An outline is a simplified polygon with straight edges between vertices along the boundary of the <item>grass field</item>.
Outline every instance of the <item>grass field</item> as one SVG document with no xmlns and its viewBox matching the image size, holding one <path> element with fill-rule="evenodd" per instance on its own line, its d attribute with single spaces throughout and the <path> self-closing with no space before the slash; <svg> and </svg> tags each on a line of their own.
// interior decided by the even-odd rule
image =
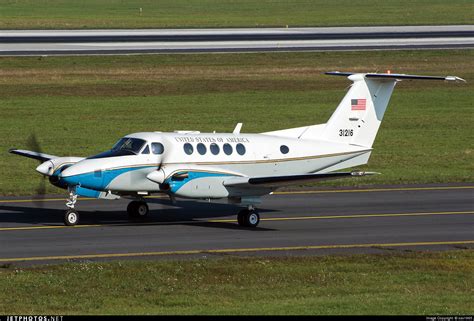
<svg viewBox="0 0 474 321">
<path fill-rule="evenodd" d="M 0 314 L 6 315 L 107 314 L 268 314 L 385 314 L 447 315 L 458 314 L 471 315 L 474 311 L 473 293 L 474 275 L 474 250 L 458 250 L 446 252 L 431 253 L 427 252 L 396 253 L 389 255 L 369 255 L 271 258 L 228 258 L 175 261 L 130 261 L 106 263 L 74 263 L 26 268 L 5 267 L 0 269 Z"/>
<path fill-rule="evenodd" d="M 0 0 L 0 29 L 41 29 L 110 28 L 175 28 L 198 27 L 257 27 L 336 26 L 377 25 L 423 25 L 446 24 L 472 24 L 474 20 L 471 0 L 348 0 L 297 0 L 293 1 L 279 0 L 158 0 L 48 0 Z"/>
<path fill-rule="evenodd" d="M 342 97 L 349 83 L 345 78 L 325 76 L 321 73 L 329 70 L 382 71 L 389 69 L 395 72 L 435 75 L 455 75 L 465 78 L 468 82 L 459 84 L 423 81 L 406 81 L 399 84 L 395 91 L 374 147 L 374 151 L 368 166 L 360 167 L 384 173 L 370 178 L 331 181 L 331 185 L 466 182 L 472 182 L 474 169 L 473 155 L 474 50 L 453 51 L 403 51 L 387 52 L 213 54 L 94 57 L 0 58 L 0 149 L 4 155 L 0 157 L 0 166 L 5 169 L 0 174 L 0 195 L 33 194 L 40 179 L 34 168 L 38 165 L 35 161 L 6 153 L 9 148 L 27 148 L 28 136 L 35 133 L 45 152 L 55 155 L 91 155 L 110 148 L 119 137 L 132 132 L 186 130 L 230 132 L 238 121 L 244 123 L 243 132 L 259 132 L 326 122 Z M 47 193 L 59 192 L 51 186 Z"/>
</svg>

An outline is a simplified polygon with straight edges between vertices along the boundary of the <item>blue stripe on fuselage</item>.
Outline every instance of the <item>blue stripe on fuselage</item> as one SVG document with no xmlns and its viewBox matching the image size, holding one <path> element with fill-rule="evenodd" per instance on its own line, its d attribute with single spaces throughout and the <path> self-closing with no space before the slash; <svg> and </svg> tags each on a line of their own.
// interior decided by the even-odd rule
<svg viewBox="0 0 474 321">
<path fill-rule="evenodd" d="M 81 196 L 85 197 L 94 198 L 98 198 L 101 192 L 94 190 L 81 187 L 77 187 L 76 189 L 76 193 Z"/>
<path fill-rule="evenodd" d="M 235 176 L 231 174 L 220 173 L 204 172 L 196 172 L 190 171 L 186 173 L 188 173 L 188 177 L 183 179 L 179 179 L 171 177 L 166 180 L 165 183 L 169 184 L 171 193 L 175 193 L 186 184 L 193 180 L 198 178 L 209 177 L 230 176 Z"/>
<path fill-rule="evenodd" d="M 116 169 L 106 170 L 99 172 L 90 172 L 61 178 L 65 183 L 71 186 L 79 185 L 80 186 L 88 189 L 92 189 L 98 191 L 105 191 L 112 180 L 123 174 L 128 172 L 145 168 L 156 167 L 154 166 L 142 166 L 140 167 L 131 167 Z"/>
</svg>

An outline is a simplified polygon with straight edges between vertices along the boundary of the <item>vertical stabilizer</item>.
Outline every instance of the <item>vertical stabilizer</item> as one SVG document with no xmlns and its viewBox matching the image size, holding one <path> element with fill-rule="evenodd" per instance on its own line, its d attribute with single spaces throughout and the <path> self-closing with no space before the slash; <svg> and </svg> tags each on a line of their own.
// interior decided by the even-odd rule
<svg viewBox="0 0 474 321">
<path fill-rule="evenodd" d="M 321 139 L 338 142 L 358 145 L 371 148 L 373 144 L 397 80 L 395 79 L 367 79 L 364 74 L 353 74 L 348 77 L 353 83 L 349 90 L 327 123 L 323 131 Z"/>
</svg>

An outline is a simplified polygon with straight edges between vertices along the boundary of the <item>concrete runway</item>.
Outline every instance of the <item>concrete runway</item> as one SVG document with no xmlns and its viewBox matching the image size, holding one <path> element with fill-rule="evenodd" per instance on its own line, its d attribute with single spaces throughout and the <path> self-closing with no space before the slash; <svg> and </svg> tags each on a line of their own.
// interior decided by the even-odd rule
<svg viewBox="0 0 474 321">
<path fill-rule="evenodd" d="M 159 53 L 231 52 L 282 51 L 323 51 L 358 50 L 437 49 L 474 48 L 474 26 L 470 25 L 452 26 L 399 26 L 355 27 L 303 28 L 245 28 L 223 29 L 177 29 L 133 30 L 10 30 L 0 31 L 0 55 L 13 56 L 31 55 L 132 54 Z"/>
<path fill-rule="evenodd" d="M 257 229 L 240 228 L 237 224 L 235 215 L 239 207 L 222 203 L 197 202 L 182 200 L 172 206 L 166 198 L 148 198 L 152 216 L 143 221 L 129 221 L 125 209 L 128 201 L 79 200 L 77 207 L 81 216 L 81 225 L 74 227 L 66 227 L 61 224 L 65 209 L 64 200 L 53 196 L 38 202 L 22 198 L 0 200 L 0 263 L 30 264 L 71 260 L 88 260 L 208 257 L 223 255 L 314 255 L 340 253 L 373 252 L 384 252 L 396 250 L 439 250 L 457 248 L 474 248 L 474 184 L 455 184 L 451 185 L 425 185 L 381 187 L 366 189 L 337 189 L 282 192 L 266 197 L 260 207 L 261 223 Z"/>
</svg>

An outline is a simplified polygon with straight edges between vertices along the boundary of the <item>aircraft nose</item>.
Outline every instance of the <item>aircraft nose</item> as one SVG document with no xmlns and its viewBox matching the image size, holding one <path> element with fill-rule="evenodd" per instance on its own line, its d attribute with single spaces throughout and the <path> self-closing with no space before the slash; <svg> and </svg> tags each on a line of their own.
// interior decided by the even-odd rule
<svg viewBox="0 0 474 321">
<path fill-rule="evenodd" d="M 104 187 L 104 181 L 103 177 L 102 170 L 97 170 L 96 165 L 98 164 L 93 164 L 84 161 L 71 166 L 63 171 L 60 175 L 60 179 L 68 185 L 71 186 L 80 186 L 86 188 L 97 190 L 102 190 Z"/>
</svg>

